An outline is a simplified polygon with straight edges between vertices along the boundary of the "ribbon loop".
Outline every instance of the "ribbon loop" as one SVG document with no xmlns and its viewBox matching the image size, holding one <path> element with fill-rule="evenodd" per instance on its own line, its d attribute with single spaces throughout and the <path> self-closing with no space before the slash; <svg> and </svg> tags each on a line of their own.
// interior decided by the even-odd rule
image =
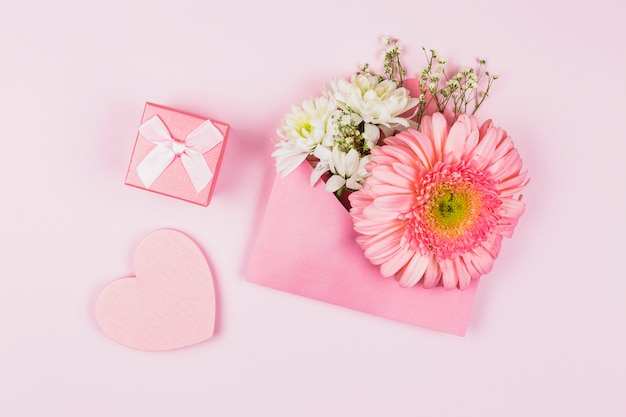
<svg viewBox="0 0 626 417">
<path fill-rule="evenodd" d="M 140 126 L 139 131 L 144 138 L 156 145 L 137 166 L 137 172 L 140 179 L 147 189 L 163 173 L 176 157 L 180 157 L 182 164 L 197 192 L 201 192 L 210 182 L 214 175 L 204 158 L 203 154 L 219 144 L 223 139 L 223 134 L 210 120 L 206 121 L 188 135 L 183 142 L 175 140 L 159 116 L 155 115 Z"/>
</svg>

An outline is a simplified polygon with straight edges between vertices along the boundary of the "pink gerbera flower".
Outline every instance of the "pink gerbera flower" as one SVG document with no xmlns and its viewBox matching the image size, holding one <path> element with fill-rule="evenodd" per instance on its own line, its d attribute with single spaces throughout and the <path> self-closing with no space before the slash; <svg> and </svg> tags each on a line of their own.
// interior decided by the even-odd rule
<svg viewBox="0 0 626 417">
<path fill-rule="evenodd" d="M 362 189 L 350 195 L 351 209 L 355 229 L 360 235 L 357 239 L 368 259 L 375 265 L 380 265 L 381 274 L 386 277 L 395 276 L 401 286 L 411 286 L 421 281 L 426 288 L 432 287 L 442 281 L 445 288 L 466 288 L 471 280 L 489 272 L 499 252 L 502 236 L 510 237 L 525 208 L 519 193 L 526 183 L 526 172 L 521 172 L 522 161 L 510 138 L 504 130 L 496 127 L 489 120 L 479 127 L 475 117 L 462 115 L 450 126 L 440 113 L 422 119 L 420 131 L 408 130 L 386 139 L 385 144 L 371 150 L 372 159 L 368 167 L 372 175 L 367 178 Z"/>
</svg>

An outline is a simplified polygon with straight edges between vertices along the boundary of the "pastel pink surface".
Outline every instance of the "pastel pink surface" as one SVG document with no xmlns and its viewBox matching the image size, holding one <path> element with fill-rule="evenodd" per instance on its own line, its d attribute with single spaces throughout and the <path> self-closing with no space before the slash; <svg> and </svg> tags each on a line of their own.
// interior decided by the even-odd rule
<svg viewBox="0 0 626 417">
<path fill-rule="evenodd" d="M 626 2 L 618 0 L 551 2 L 462 1 L 363 1 L 331 1 L 316 2 L 305 9 L 295 0 L 243 1 L 96 1 L 2 1 L 0 48 L 2 52 L 0 117 L 2 121 L 0 248 L 0 417 L 351 417 L 534 417 L 626 417 L 623 393 L 626 382 L 626 288 L 623 248 L 626 218 L 617 213 L 626 203 L 626 101 L 626 84 L 611 77 L 625 67 Z M 245 282 L 243 263 L 247 266 L 272 182 L 272 141 L 283 117 L 304 99 L 319 96 L 330 78 L 346 79 L 364 63 L 381 74 L 381 35 L 400 38 L 408 77 L 419 73 L 425 66 L 422 44 L 448 59 L 451 73 L 486 57 L 489 71 L 500 75 L 478 115 L 481 120 L 490 118 L 512 136 L 533 179 L 524 193 L 527 209 L 511 240 L 506 238 L 492 272 L 479 282 L 466 338 L 429 331 Z M 131 257 L 142 238 L 164 226 L 187 232 L 207 256 L 214 276 L 218 308 L 215 336 L 194 347 L 154 354 L 121 347 L 102 333 L 94 317 L 95 301 L 105 284 L 134 273 Z M 123 185 L 145 101 L 157 102 L 232 125 L 213 197 L 208 208 Z"/>
<path fill-rule="evenodd" d="M 425 289 L 419 285 L 411 288 L 402 288 L 392 279 L 382 278 L 378 268 L 369 262 L 356 242 L 350 215 L 331 193 L 326 192 L 322 181 L 310 188 L 309 181 L 311 166 L 303 163 L 297 170 L 283 178 L 277 176 L 273 186 L 251 261 L 247 279 L 251 282 L 409 324 L 458 335 L 465 335 L 478 282 L 474 280 L 466 290 L 446 290 L 442 288 Z"/>
<path fill-rule="evenodd" d="M 134 259 L 136 276 L 119 279 L 109 284 L 100 294 L 96 308 L 96 315 L 99 326 L 107 335 L 120 344 L 140 350 L 155 351 L 176 349 L 195 344 L 208 339 L 213 336 L 216 310 L 214 286 L 210 269 L 204 256 L 198 247 L 190 238 L 178 231 L 163 229 L 152 233 L 141 242 L 136 251 Z"/>
<path fill-rule="evenodd" d="M 148 189 L 137 175 L 137 166 L 156 145 L 146 139 L 138 132 L 134 149 L 128 169 L 125 183 L 129 185 L 199 204 L 205 206 L 209 204 L 215 187 L 229 132 L 229 125 L 212 120 L 213 124 L 221 131 L 224 137 L 223 141 L 204 154 L 205 160 L 214 175 L 209 185 L 199 192 L 196 191 L 180 159 L 176 158 L 154 182 Z M 190 133 L 208 119 L 192 115 L 152 103 L 146 103 L 143 115 L 140 124 L 156 115 L 163 120 L 173 138 L 183 139 Z"/>
</svg>

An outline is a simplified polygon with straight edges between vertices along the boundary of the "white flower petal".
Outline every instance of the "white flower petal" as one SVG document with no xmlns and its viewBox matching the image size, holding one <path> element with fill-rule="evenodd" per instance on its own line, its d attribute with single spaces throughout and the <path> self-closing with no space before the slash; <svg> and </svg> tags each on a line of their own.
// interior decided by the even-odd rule
<svg viewBox="0 0 626 417">
<path fill-rule="evenodd" d="M 332 158 L 332 154 L 331 150 L 324 146 L 317 146 L 312 154 L 321 161 L 328 161 Z"/>
<path fill-rule="evenodd" d="M 308 156 L 308 152 L 303 151 L 292 144 L 286 142 L 282 142 L 277 145 L 278 147 L 272 154 L 276 161 L 276 168 L 279 173 L 281 173 L 283 177 L 295 170 L 306 158 Z"/>
<path fill-rule="evenodd" d="M 336 145 L 332 151 L 332 157 L 330 161 L 331 168 L 330 171 L 343 177 L 345 177 L 346 174 L 344 169 L 345 165 L 346 153 L 341 151 Z"/>
<path fill-rule="evenodd" d="M 369 143 L 371 143 L 375 144 L 379 141 L 381 131 L 380 130 L 377 126 L 372 124 L 367 123 L 364 126 L 363 138 Z"/>
<path fill-rule="evenodd" d="M 409 92 L 406 88 L 397 86 L 395 82 L 388 80 L 379 80 L 377 76 L 365 74 L 356 74 L 349 82 L 342 80 L 331 82 L 328 93 L 336 101 L 339 108 L 344 109 L 350 107 L 361 119 L 367 123 L 392 127 L 396 125 L 409 126 L 408 118 L 400 116 L 418 104 L 418 100 L 410 97 Z"/>
<path fill-rule="evenodd" d="M 326 190 L 329 192 L 335 192 L 345 185 L 346 181 L 342 176 L 337 175 L 333 175 L 326 183 Z"/>
<path fill-rule="evenodd" d="M 312 188 L 319 180 L 324 173 L 328 172 L 329 169 L 328 164 L 325 164 L 320 161 L 312 172 L 310 178 L 310 184 Z"/>
<path fill-rule="evenodd" d="M 345 158 L 343 170 L 345 174 L 344 175 L 348 177 L 353 175 L 357 170 L 359 166 L 359 156 L 358 152 L 354 149 L 350 149 Z"/>
</svg>

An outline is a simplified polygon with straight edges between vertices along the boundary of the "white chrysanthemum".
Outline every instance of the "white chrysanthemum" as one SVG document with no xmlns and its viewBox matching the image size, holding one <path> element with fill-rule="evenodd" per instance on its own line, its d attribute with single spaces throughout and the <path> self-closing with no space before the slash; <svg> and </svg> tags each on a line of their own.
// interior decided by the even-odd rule
<svg viewBox="0 0 626 417">
<path fill-rule="evenodd" d="M 368 155 L 361 157 L 355 149 L 351 149 L 347 152 L 341 151 L 338 146 L 334 146 L 331 150 L 324 146 L 318 146 L 313 154 L 320 160 L 311 175 L 311 187 L 315 184 L 324 173 L 329 172 L 333 175 L 326 181 L 326 190 L 330 192 L 335 192 L 344 186 L 348 189 L 353 190 L 358 190 L 362 188 L 363 182 L 370 174 L 365 168 L 366 165 L 370 160 L 372 156 Z"/>
<path fill-rule="evenodd" d="M 310 149 L 314 149 L 316 145 L 325 142 L 326 146 L 332 144 L 332 132 L 329 132 L 328 125 L 331 117 L 337 108 L 335 102 L 326 96 L 323 96 L 312 99 L 304 100 L 299 107 L 294 106 L 291 112 L 284 117 L 282 125 L 278 133 L 285 141 L 296 141 L 308 145 Z"/>
<path fill-rule="evenodd" d="M 296 169 L 317 146 L 321 144 L 332 147 L 335 130 L 332 116 L 337 109 L 335 102 L 326 96 L 316 98 L 304 100 L 299 107 L 294 106 L 291 112 L 284 117 L 281 128 L 276 132 L 283 140 L 275 144 L 277 149 L 271 154 L 276 160 L 276 169 L 284 176 Z"/>
<path fill-rule="evenodd" d="M 331 80 L 329 93 L 341 109 L 349 108 L 360 115 L 366 123 L 380 125 L 390 128 L 394 128 L 398 126 L 409 127 L 408 119 L 399 116 L 418 105 L 418 99 L 411 98 L 408 90 L 403 87 L 397 87 L 396 83 L 390 80 L 380 80 L 376 75 L 366 74 L 355 74 L 350 81 L 342 80 Z"/>
</svg>

